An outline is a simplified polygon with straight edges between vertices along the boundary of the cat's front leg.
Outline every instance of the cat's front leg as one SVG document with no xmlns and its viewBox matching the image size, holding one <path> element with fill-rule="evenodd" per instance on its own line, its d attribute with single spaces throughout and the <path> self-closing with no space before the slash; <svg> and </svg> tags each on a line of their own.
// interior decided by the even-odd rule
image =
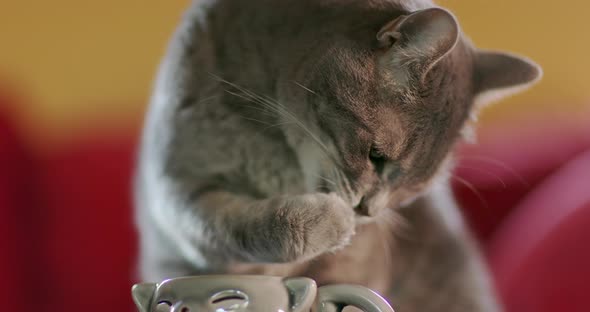
<svg viewBox="0 0 590 312">
<path fill-rule="evenodd" d="M 208 252 L 227 255 L 237 261 L 275 263 L 305 260 L 345 246 L 349 241 L 354 232 L 354 210 L 341 198 L 334 194 L 315 193 L 311 194 L 278 196 L 273 198 L 258 200 L 224 191 L 213 191 L 201 195 L 197 203 L 195 212 L 202 222 L 213 241 Z"/>
<path fill-rule="evenodd" d="M 394 287 L 390 299 L 397 311 L 410 312 L 496 312 L 501 311 L 494 294 L 487 271 L 474 242 L 462 224 L 459 211 L 447 190 L 439 190 L 403 209 L 399 212 L 407 222 L 407 227 L 399 231 L 396 241 L 398 247 L 395 260 L 397 272 L 394 281 Z"/>
</svg>

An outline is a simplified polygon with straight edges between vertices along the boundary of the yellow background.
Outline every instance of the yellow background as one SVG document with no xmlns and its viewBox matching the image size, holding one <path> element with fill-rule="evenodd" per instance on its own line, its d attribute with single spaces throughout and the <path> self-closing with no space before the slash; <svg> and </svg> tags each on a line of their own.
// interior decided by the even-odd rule
<svg viewBox="0 0 590 312">
<path fill-rule="evenodd" d="M 170 36 L 189 1 L 153 0 L 113 0 L 91 1 L 70 0 L 32 1 L 3 0 L 0 10 L 0 84 L 10 84 L 26 97 L 28 105 L 15 108 L 34 138 L 64 138 L 87 128 L 103 124 L 113 127 L 135 126 L 140 122 L 156 68 Z M 484 121 L 489 122 L 512 116 L 523 116 L 538 112 L 570 111 L 574 113 L 584 110 L 590 101 L 590 74 L 589 1 L 573 0 L 562 3 L 542 0 L 443 0 L 438 3 L 451 9 L 458 17 L 464 30 L 480 47 L 508 50 L 526 55 L 541 64 L 545 72 L 545 79 L 533 90 L 505 101 L 486 111 Z"/>
</svg>

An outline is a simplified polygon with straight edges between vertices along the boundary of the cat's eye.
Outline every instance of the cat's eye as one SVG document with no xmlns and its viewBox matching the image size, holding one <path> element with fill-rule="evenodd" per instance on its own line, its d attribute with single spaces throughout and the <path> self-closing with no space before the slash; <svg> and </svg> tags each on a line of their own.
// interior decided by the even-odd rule
<svg viewBox="0 0 590 312">
<path fill-rule="evenodd" d="M 210 298 L 210 303 L 216 311 L 234 311 L 243 309 L 247 307 L 248 303 L 248 299 L 247 295 L 242 292 L 235 290 L 226 290 L 215 294 Z"/>
<path fill-rule="evenodd" d="M 172 303 L 168 301 L 159 301 L 155 309 L 155 312 L 169 312 L 171 311 Z"/>
<path fill-rule="evenodd" d="M 386 156 L 383 152 L 378 149 L 374 147 L 373 146 L 370 150 L 369 155 L 369 159 L 373 165 L 377 173 L 380 174 L 382 173 L 384 168 L 387 161 L 387 157 Z"/>
</svg>

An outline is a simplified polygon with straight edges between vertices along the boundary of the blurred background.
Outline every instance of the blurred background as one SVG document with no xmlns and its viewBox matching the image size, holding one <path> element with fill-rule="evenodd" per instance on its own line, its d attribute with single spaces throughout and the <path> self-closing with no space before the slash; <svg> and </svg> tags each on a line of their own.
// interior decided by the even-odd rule
<svg viewBox="0 0 590 312">
<path fill-rule="evenodd" d="M 130 206 L 130 179 L 134 161 L 136 144 L 156 68 L 172 33 L 189 1 L 149 1 L 121 0 L 85 1 L 63 0 L 27 2 L 5 0 L 0 7 L 0 223 L 0 276 L 4 279 L 0 289 L 3 305 L 24 311 L 105 311 L 132 311 L 129 290 L 134 278 L 133 266 L 136 242 Z M 499 290 L 510 311 L 590 311 L 590 300 L 583 297 L 588 291 L 590 252 L 585 241 L 590 237 L 590 182 L 590 45 L 587 1 L 573 0 L 559 6 L 554 0 L 440 0 L 438 4 L 450 8 L 458 17 L 464 30 L 479 47 L 510 51 L 530 57 L 544 68 L 545 78 L 532 89 L 488 108 L 481 117 L 479 145 L 462 147 L 455 189 L 471 227 L 479 239 L 493 270 Z"/>
</svg>

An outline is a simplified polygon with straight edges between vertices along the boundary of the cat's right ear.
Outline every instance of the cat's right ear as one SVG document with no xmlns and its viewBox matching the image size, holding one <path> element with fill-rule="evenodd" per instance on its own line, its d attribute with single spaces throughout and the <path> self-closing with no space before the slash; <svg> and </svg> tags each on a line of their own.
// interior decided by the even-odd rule
<svg viewBox="0 0 590 312">
<path fill-rule="evenodd" d="M 480 107 L 501 99 L 524 90 L 531 86 L 540 80 L 543 74 L 542 68 L 534 62 L 524 57 L 504 52 L 477 50 L 474 56 L 474 90 L 476 97 L 476 104 Z"/>
<path fill-rule="evenodd" d="M 459 37 L 459 27 L 457 21 L 451 13 L 441 8 L 431 8 L 400 16 L 383 26 L 377 35 L 379 46 L 387 51 L 381 57 L 381 65 L 391 70 L 399 83 L 410 82 L 410 75 L 417 73 L 418 79 L 422 81 L 431 68 L 448 54 L 457 44 Z"/>
<path fill-rule="evenodd" d="M 149 306 L 152 298 L 157 287 L 157 284 L 153 283 L 141 283 L 139 284 L 135 284 L 132 288 L 132 296 L 135 303 L 137 307 L 140 312 L 148 312 Z"/>
</svg>

